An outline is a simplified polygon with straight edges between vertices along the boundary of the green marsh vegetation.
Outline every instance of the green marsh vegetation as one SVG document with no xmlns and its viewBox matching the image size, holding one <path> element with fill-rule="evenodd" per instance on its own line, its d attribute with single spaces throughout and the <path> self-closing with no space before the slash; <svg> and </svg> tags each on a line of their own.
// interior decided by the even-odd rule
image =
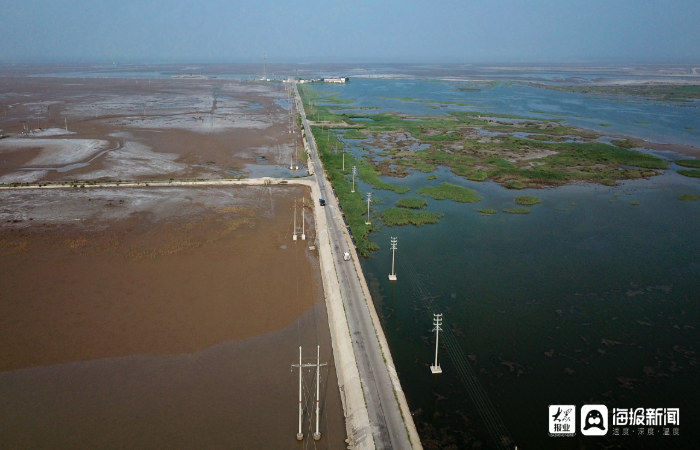
<svg viewBox="0 0 700 450">
<path fill-rule="evenodd" d="M 656 170 L 666 168 L 668 163 L 657 157 L 614 145 L 596 142 L 546 142 L 542 140 L 568 139 L 567 136 L 574 136 L 584 140 L 596 139 L 597 135 L 588 131 L 562 125 L 550 120 L 529 119 L 518 116 L 469 111 L 451 111 L 448 115 L 432 116 L 411 116 L 389 113 L 332 113 L 330 107 L 322 107 L 326 109 L 314 115 L 332 126 L 340 128 L 351 126 L 367 136 L 388 135 L 390 140 L 383 143 L 375 142 L 387 157 L 378 163 L 369 162 L 379 168 L 379 174 L 398 177 L 407 176 L 411 169 L 430 173 L 438 166 L 449 167 L 453 173 L 474 181 L 493 180 L 509 188 L 555 186 L 574 181 L 585 181 L 613 184 L 618 180 L 646 177 L 658 174 Z M 407 136 L 429 147 L 416 151 L 402 145 L 400 136 Z M 475 136 L 479 129 L 500 134 L 491 137 Z M 528 133 L 533 137 L 526 139 L 513 136 L 513 132 Z"/>
<path fill-rule="evenodd" d="M 478 212 L 485 215 L 493 215 L 498 213 L 498 210 L 494 209 L 486 208 L 484 209 L 478 209 L 477 212 Z"/>
<path fill-rule="evenodd" d="M 689 202 L 696 201 L 700 200 L 700 196 L 696 195 L 687 194 L 683 194 L 678 197 L 679 200 Z"/>
<path fill-rule="evenodd" d="M 345 185 L 350 190 L 350 166 L 357 165 L 360 179 L 378 189 L 404 193 L 408 188 L 383 181 L 381 176 L 404 177 L 413 171 L 432 172 L 439 167 L 447 167 L 453 174 L 475 181 L 492 180 L 509 189 L 540 188 L 580 181 L 614 185 L 621 180 L 655 176 L 668 167 L 668 162 L 655 156 L 634 150 L 632 142 L 622 138 L 609 144 L 595 141 L 600 136 L 592 131 L 564 125 L 557 119 L 542 119 L 475 111 L 448 111 L 440 115 L 412 115 L 382 112 L 349 110 L 348 101 L 341 98 L 334 92 L 325 92 L 305 84 L 299 89 L 322 157 L 334 184 Z M 367 239 L 369 231 L 361 214 L 367 209 L 360 194 L 352 197 L 344 191 L 340 198 L 360 253 L 366 255 L 376 246 Z M 477 201 L 481 199 L 474 191 L 447 183 L 423 188 L 417 194 L 440 199 L 451 199 L 455 201 Z M 346 154 L 346 173 L 340 170 L 343 144 L 335 133 L 343 133 L 344 139 L 367 138 L 369 155 L 358 159 Z M 405 97 L 404 101 L 430 101 Z M 692 172 L 685 172 L 685 176 L 699 176 Z M 433 180 L 439 177 L 434 174 L 426 178 Z M 449 104 L 442 100 L 431 104 Z"/>
<path fill-rule="evenodd" d="M 533 86 L 546 89 L 591 94 L 641 97 L 655 100 L 670 101 L 690 101 L 700 99 L 700 85 L 667 84 L 653 83 L 623 85 L 554 85 L 539 83 L 531 83 Z"/>
<path fill-rule="evenodd" d="M 696 178 L 700 178 L 700 169 L 687 169 L 683 170 L 678 170 L 677 172 L 682 175 L 688 177 Z"/>
<path fill-rule="evenodd" d="M 520 196 L 515 198 L 515 202 L 520 205 L 526 206 L 530 206 L 535 205 L 540 203 L 540 199 L 538 197 L 532 196 Z"/>
<path fill-rule="evenodd" d="M 678 160 L 674 161 L 676 164 L 684 167 L 693 168 L 700 168 L 700 159 L 680 159 L 682 160 Z"/>
<path fill-rule="evenodd" d="M 396 203 L 396 206 L 403 208 L 414 209 L 422 209 L 427 205 L 427 201 L 425 199 L 412 197 L 407 197 L 399 199 Z"/>
<path fill-rule="evenodd" d="M 477 202 L 483 199 L 483 197 L 479 196 L 474 190 L 449 183 L 444 182 L 437 186 L 431 186 L 422 188 L 417 191 L 418 194 L 428 196 L 437 200 L 443 200 L 447 199 L 459 202 L 468 203 Z"/>
<path fill-rule="evenodd" d="M 348 139 L 364 139 L 368 137 L 367 135 L 356 129 L 349 129 L 343 133 L 343 138 Z"/>
<path fill-rule="evenodd" d="M 389 226 L 399 226 L 411 224 L 417 226 L 437 223 L 443 216 L 442 214 L 438 213 L 423 211 L 417 211 L 401 207 L 391 207 L 382 211 L 380 215 L 383 222 Z"/>
</svg>

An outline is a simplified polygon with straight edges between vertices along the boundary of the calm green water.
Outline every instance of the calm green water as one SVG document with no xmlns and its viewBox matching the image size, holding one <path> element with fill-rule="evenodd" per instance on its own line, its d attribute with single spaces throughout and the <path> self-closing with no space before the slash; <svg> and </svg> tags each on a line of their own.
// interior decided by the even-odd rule
<svg viewBox="0 0 700 450">
<path fill-rule="evenodd" d="M 403 179 L 385 179 L 415 189 L 446 181 L 475 189 L 485 199 L 473 205 L 428 199 L 428 210 L 445 214 L 440 224 L 420 227 L 382 227 L 371 236 L 382 248 L 362 263 L 420 434 L 425 447 L 471 447 L 479 442 L 487 448 L 495 446 L 493 437 L 508 434 L 520 448 L 638 447 L 657 448 L 688 448 L 695 440 L 694 419 L 697 402 L 698 272 L 700 203 L 678 201 L 678 194 L 700 194 L 699 180 L 682 177 L 671 170 L 653 179 L 624 182 L 620 186 L 572 185 L 553 189 L 510 191 L 492 182 L 471 182 L 439 168 L 437 180 L 427 180 L 427 174 L 415 173 Z M 680 436 L 589 438 L 550 438 L 547 432 L 547 405 L 552 404 L 581 404 L 602 403 L 610 407 L 679 407 L 681 412 Z M 361 104 L 420 114 L 425 105 L 382 99 L 375 95 L 407 96 L 407 85 L 424 97 L 429 91 L 454 93 L 454 88 L 436 82 L 359 80 L 347 86 L 330 88 Z M 613 107 L 630 108 L 630 104 L 598 99 L 577 95 L 579 119 L 566 117 L 567 123 L 583 120 L 612 123 L 610 133 L 631 133 L 636 125 Z M 656 115 L 659 123 L 667 119 L 665 111 L 682 122 L 676 126 L 686 131 L 675 140 L 697 146 L 696 131 L 684 129 L 682 123 L 697 123 L 691 107 L 658 102 L 633 103 L 641 115 Z M 435 377 L 428 372 L 433 355 L 432 312 L 443 312 L 445 332 L 440 347 L 443 374 Z M 543 201 L 528 215 L 480 215 L 478 208 L 513 208 L 518 195 L 536 195 Z M 572 94 L 542 91 L 537 110 L 560 108 Z M 398 236 L 397 283 L 387 281 L 391 260 L 389 236 Z M 402 197 L 389 191 L 373 191 L 378 200 L 373 215 Z M 375 151 L 364 142 L 347 141 L 350 152 Z M 677 132 L 656 126 L 647 134 L 662 137 Z M 519 114 L 530 105 L 514 109 L 498 108 L 499 112 Z M 505 86 L 506 98 L 518 97 Z M 360 182 L 363 193 L 371 188 Z M 537 93 L 529 92 L 529 103 Z"/>
</svg>

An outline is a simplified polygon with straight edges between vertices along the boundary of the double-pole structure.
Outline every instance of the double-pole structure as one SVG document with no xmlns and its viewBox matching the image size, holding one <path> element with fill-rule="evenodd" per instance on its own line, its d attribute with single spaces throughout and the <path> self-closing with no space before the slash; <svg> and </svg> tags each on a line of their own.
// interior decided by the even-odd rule
<svg viewBox="0 0 700 450">
<path fill-rule="evenodd" d="M 302 363 L 302 347 L 299 346 L 299 364 L 293 364 L 292 367 L 297 367 L 299 370 L 299 385 L 298 392 L 299 396 L 298 405 L 298 431 L 296 435 L 297 440 L 302 441 L 304 436 L 302 431 L 303 415 L 303 392 L 302 390 L 303 368 L 310 367 L 316 367 L 316 399 L 315 404 L 316 408 L 315 415 L 316 422 L 315 427 L 315 431 L 313 435 L 314 440 L 318 441 L 321 437 L 319 428 L 320 416 L 320 367 L 328 364 L 326 363 L 320 363 L 320 346 L 317 345 L 317 359 L 316 363 Z"/>
</svg>

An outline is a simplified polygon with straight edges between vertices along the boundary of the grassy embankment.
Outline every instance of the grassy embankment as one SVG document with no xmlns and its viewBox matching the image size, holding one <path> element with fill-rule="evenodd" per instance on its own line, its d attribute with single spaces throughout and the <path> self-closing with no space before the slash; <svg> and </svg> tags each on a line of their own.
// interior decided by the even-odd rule
<svg viewBox="0 0 700 450">
<path fill-rule="evenodd" d="M 343 144 L 329 127 L 312 125 L 311 129 L 317 144 L 320 157 L 323 163 L 328 177 L 336 193 L 359 254 L 366 257 L 374 250 L 378 249 L 378 245 L 370 240 L 369 235 L 373 225 L 365 225 L 366 204 L 362 193 L 358 190 L 352 193 L 351 172 L 351 166 L 356 165 L 358 169 L 358 177 L 375 188 L 392 190 L 402 194 L 410 189 L 383 182 L 374 167 L 363 159 L 357 159 L 346 153 L 345 158 L 346 173 L 342 169 L 342 152 Z M 299 86 L 300 92 L 305 109 L 310 120 L 337 122 L 329 112 L 327 106 L 319 106 L 320 101 L 337 103 L 341 100 L 333 96 L 324 96 L 314 89 L 310 89 L 306 86 Z"/>
<path fill-rule="evenodd" d="M 342 172 L 342 155 L 338 150 L 342 148 L 342 144 L 331 131 L 313 125 L 311 128 L 317 143 L 318 150 L 327 175 L 336 193 L 355 243 L 358 253 L 363 256 L 368 257 L 371 251 L 379 249 L 377 245 L 368 238 L 373 225 L 366 225 L 364 215 L 366 211 L 366 206 L 363 195 L 359 190 L 351 192 L 352 186 L 347 173 Z M 352 164 L 353 160 L 346 157 L 346 168 L 348 163 Z"/>
</svg>

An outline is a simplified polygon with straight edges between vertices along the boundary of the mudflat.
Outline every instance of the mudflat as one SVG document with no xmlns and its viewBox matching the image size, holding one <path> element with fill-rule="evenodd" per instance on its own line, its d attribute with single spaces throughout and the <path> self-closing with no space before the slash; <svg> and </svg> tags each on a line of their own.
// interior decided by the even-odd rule
<svg viewBox="0 0 700 450">
<path fill-rule="evenodd" d="M 284 447 L 296 444 L 297 373 L 289 367 L 298 360 L 298 345 L 304 345 L 305 362 L 315 359 L 316 344 L 321 345 L 321 358 L 330 363 L 322 372 L 322 446 L 336 448 L 343 445 L 344 425 L 316 254 L 310 247 L 315 236 L 310 201 L 305 209 L 307 241 L 291 241 L 294 199 L 310 198 L 308 188 L 290 186 L 217 188 L 146 188 L 0 191 L 0 293 L 0 367 L 1 425 L 4 443 L 14 446 L 146 447 L 219 445 L 243 448 Z M 313 412 L 314 372 L 308 369 L 304 375 L 307 428 Z"/>
<path fill-rule="evenodd" d="M 298 156 L 301 146 L 298 133 L 290 133 L 292 122 L 286 88 L 280 83 L 271 83 L 214 79 L 108 79 L 21 77 L 3 77 L 0 86 L 0 135 L 5 136 L 0 142 L 0 183 L 87 180 L 130 180 L 182 178 L 221 178 L 244 177 L 250 174 L 250 165 L 270 164 L 287 165 Z"/>
</svg>

